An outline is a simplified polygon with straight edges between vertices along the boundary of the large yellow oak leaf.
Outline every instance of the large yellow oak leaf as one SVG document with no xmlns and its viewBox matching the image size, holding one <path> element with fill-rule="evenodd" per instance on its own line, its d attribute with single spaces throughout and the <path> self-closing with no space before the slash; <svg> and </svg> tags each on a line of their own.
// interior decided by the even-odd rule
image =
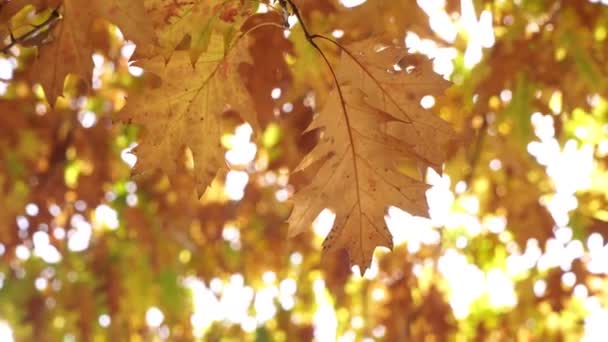
<svg viewBox="0 0 608 342">
<path fill-rule="evenodd" d="M 429 215 L 424 193 L 427 187 L 418 169 L 429 167 L 439 169 L 445 158 L 444 148 L 454 137 L 451 127 L 438 117 L 421 107 L 420 100 L 425 95 L 440 96 L 450 84 L 433 72 L 430 61 L 421 56 L 409 55 L 402 47 L 377 45 L 371 39 L 346 47 L 350 54 L 343 53 L 336 71 L 339 87 L 333 90 L 321 112 L 313 121 L 309 129 L 322 129 L 321 141 L 302 162 L 299 168 L 314 174 L 312 181 L 293 196 L 294 208 L 288 220 L 291 237 L 308 228 L 320 211 L 327 207 L 336 213 L 335 225 L 323 243 L 324 252 L 346 249 L 352 265 L 358 265 L 362 271 L 369 267 L 376 246 L 392 247 L 392 236 L 386 227 L 384 217 L 388 206 L 395 205 L 418 215 Z"/>
<path fill-rule="evenodd" d="M 93 24 L 96 18 L 104 19 L 118 26 L 122 31 L 126 39 L 134 41 L 137 45 L 148 46 L 155 44 L 156 38 L 151 25 L 146 18 L 142 0 L 93 0 L 85 2 L 78 0 L 46 0 L 45 5 L 50 8 L 60 6 L 61 19 L 52 32 L 52 40 L 40 47 L 38 56 L 29 70 L 32 79 L 41 83 L 45 91 L 49 103 L 54 104 L 57 97 L 62 95 L 65 77 L 71 73 L 81 77 L 87 84 L 91 83 L 93 64 L 92 59 L 95 43 L 95 36 L 93 32 Z M 37 4 L 42 7 L 39 0 Z"/>
<path fill-rule="evenodd" d="M 211 39 L 208 51 L 197 62 L 193 68 L 188 52 L 177 51 L 166 65 L 163 56 L 140 60 L 136 63 L 147 72 L 158 76 L 162 80 L 159 86 L 146 88 L 143 92 L 131 95 L 120 115 L 122 121 L 140 124 L 145 130 L 145 136 L 135 151 L 138 158 L 134 173 L 157 169 L 161 170 L 170 177 L 176 174 L 184 148 L 191 149 L 194 166 L 193 171 L 199 196 L 203 193 L 218 172 L 225 167 L 223 151 L 220 143 L 221 135 L 221 115 L 228 110 L 236 111 L 246 120 L 256 126 L 252 102 L 238 72 L 239 64 L 249 62 L 248 39 L 244 36 L 233 45 L 229 51 L 224 52 L 222 36 L 214 35 Z"/>
</svg>

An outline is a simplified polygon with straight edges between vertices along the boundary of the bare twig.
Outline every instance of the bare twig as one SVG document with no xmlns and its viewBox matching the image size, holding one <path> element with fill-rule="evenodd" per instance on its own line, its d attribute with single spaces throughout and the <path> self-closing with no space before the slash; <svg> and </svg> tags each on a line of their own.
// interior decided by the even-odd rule
<svg viewBox="0 0 608 342">
<path fill-rule="evenodd" d="M 52 25 L 61 18 L 58 8 L 55 8 L 50 15 L 45 21 L 40 24 L 36 25 L 32 25 L 32 30 L 28 32 L 22 36 L 17 38 L 13 36 L 13 33 L 9 31 L 10 36 L 10 40 L 9 44 L 2 48 L 1 53 L 5 54 L 9 54 L 10 49 L 16 45 L 25 43 L 37 36 L 42 31 L 48 27 Z"/>
</svg>

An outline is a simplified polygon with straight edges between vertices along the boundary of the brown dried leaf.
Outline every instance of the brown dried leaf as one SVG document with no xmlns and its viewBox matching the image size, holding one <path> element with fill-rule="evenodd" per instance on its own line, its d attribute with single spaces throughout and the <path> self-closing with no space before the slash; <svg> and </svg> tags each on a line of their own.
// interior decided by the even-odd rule
<svg viewBox="0 0 608 342">
<path fill-rule="evenodd" d="M 313 122 L 309 129 L 324 128 L 322 140 L 303 161 L 299 169 L 310 168 L 317 172 L 311 183 L 294 196 L 295 206 L 289 219 L 291 236 L 296 235 L 305 230 L 323 208 L 329 207 L 337 214 L 334 227 L 323 243 L 324 251 L 347 250 L 352 264 L 360 266 L 361 270 L 368 269 L 376 246 L 392 247 L 392 237 L 383 221 L 387 206 L 396 205 L 418 215 L 428 215 L 425 195 L 426 185 L 419 174 L 406 175 L 396 170 L 400 166 L 429 166 L 439 168 L 445 157 L 444 146 L 452 140 L 454 134 L 448 124 L 421 107 L 419 101 L 424 95 L 441 95 L 449 84 L 433 72 L 430 61 L 407 54 L 403 48 L 396 46 L 377 46 L 372 39 L 350 45 L 347 49 L 353 54 L 343 54 L 337 73 L 339 88 L 334 90 L 319 116 Z"/>
<path fill-rule="evenodd" d="M 60 11 L 62 17 L 52 33 L 52 41 L 40 47 L 38 57 L 29 70 L 30 77 L 34 80 L 41 83 L 46 93 L 49 103 L 53 105 L 57 97 L 62 95 L 65 77 L 70 73 L 75 74 L 89 84 L 91 82 L 93 65 L 92 56 L 95 46 L 95 38 L 93 24 L 96 18 L 102 18 L 116 24 L 122 31 L 127 39 L 132 40 L 138 45 L 151 45 L 156 39 L 153 30 L 146 17 L 143 8 L 143 0 L 122 1 L 118 0 L 92 0 L 85 5 L 79 0 L 63 0 Z M 47 0 L 46 3 L 49 8 L 56 6 L 56 0 Z"/>
</svg>

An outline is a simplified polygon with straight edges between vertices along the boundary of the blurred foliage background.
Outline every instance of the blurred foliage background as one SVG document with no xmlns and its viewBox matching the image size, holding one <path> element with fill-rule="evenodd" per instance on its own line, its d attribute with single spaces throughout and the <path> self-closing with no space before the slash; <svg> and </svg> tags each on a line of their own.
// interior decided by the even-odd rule
<svg viewBox="0 0 608 342">
<path fill-rule="evenodd" d="M 381 33 L 433 59 L 435 71 L 454 82 L 444 98 L 423 97 L 421 104 L 455 125 L 460 141 L 453 146 L 443 175 L 428 171 L 430 217 L 417 217 L 391 207 L 386 219 L 395 241 L 394 251 L 376 250 L 372 266 L 363 277 L 349 268 L 347 256 L 321 257 L 320 245 L 332 222 L 331 210 L 323 211 L 309 232 L 289 240 L 284 222 L 290 211 L 289 198 L 302 181 L 289 176 L 316 138 L 303 133 L 331 80 L 296 22 L 287 35 L 270 30 L 256 30 L 250 51 L 255 64 L 242 72 L 249 91 L 268 94 L 255 103 L 257 111 L 265 113 L 262 135 L 254 136 L 250 126 L 231 114 L 225 116 L 222 143 L 230 170 L 217 178 L 202 199 L 196 199 L 187 167 L 171 180 L 159 173 L 130 176 L 137 157 L 131 153 L 141 133 L 137 126 L 118 124 L 113 118 L 147 78 L 131 61 L 138 51 L 109 20 L 91 23 L 93 67 L 89 86 L 76 76 L 67 76 L 63 94 L 52 107 L 40 83 L 41 59 L 64 10 L 56 1 L 12 1 L 1 2 L 0 109 L 0 341 L 189 341 L 193 340 L 320 341 L 566 340 L 603 341 L 608 334 L 608 130 L 608 2 L 601 0 L 393 0 L 296 0 L 311 31 L 332 35 L 341 43 Z M 274 16 L 277 3 L 261 1 L 245 27 Z"/>
</svg>

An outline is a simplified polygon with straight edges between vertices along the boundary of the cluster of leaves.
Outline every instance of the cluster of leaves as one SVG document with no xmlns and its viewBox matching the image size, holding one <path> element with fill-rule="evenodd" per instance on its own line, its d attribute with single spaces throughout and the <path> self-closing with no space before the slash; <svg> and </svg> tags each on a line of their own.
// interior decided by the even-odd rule
<svg viewBox="0 0 608 342">
<path fill-rule="evenodd" d="M 550 338 L 581 335 L 584 311 L 560 278 L 568 270 L 602 302 L 607 299 L 602 283 L 577 259 L 569 269 L 533 269 L 516 276 L 517 308 L 493 307 L 481 298 L 467 317 L 455 317 L 450 306 L 453 293 L 437 261 L 457 249 L 484 272 L 506 264 L 508 255 L 525 249 L 532 239 L 542 246 L 553 237 L 556 223 L 541 199 L 555 192 L 547 171 L 527 153 L 527 144 L 536 139 L 531 113 L 553 113 L 558 143 L 574 139 L 593 148 L 597 174 L 591 187 L 576 194 L 583 200 L 569 221 L 575 237 L 584 241 L 591 232 L 606 233 L 606 154 L 606 66 L 608 9 L 596 3 L 564 1 L 476 1 L 476 6 L 492 14 L 496 42 L 476 67 L 467 66 L 463 57 L 470 41 L 462 35 L 449 44 L 431 28 L 427 14 L 413 1 L 368 0 L 357 7 L 345 8 L 339 1 L 167 0 L 108 1 L 44 0 L 15 0 L 0 2 L 3 72 L 0 123 L 0 318 L 9 322 L 17 339 L 52 341 L 72 336 L 79 340 L 167 337 L 177 340 L 218 339 L 223 335 L 264 340 L 312 339 L 315 314 L 326 301 L 336 309 L 337 335 L 355 334 L 389 340 L 418 340 L 428 337 L 499 338 L 536 336 Z M 397 206 L 414 215 L 428 216 L 424 175 L 428 168 L 462 181 L 454 211 L 468 198 L 477 197 L 479 219 L 504 215 L 507 229 L 502 235 L 489 231 L 467 235 L 467 226 L 441 230 L 440 243 L 417 249 L 399 243 L 391 254 L 375 249 L 378 245 L 393 248 L 393 239 L 384 221 L 388 206 Z M 194 317 L 196 303 L 185 283 L 194 277 L 227 284 L 236 274 L 259 292 L 281 279 L 293 279 L 297 285 L 294 305 L 265 304 L 278 308 L 273 318 L 259 319 L 252 335 L 227 317 L 201 329 Z M 452 86 L 435 72 L 428 57 L 409 53 L 402 44 L 407 31 L 456 51 Z M 227 158 L 226 149 L 237 150 L 239 132 L 250 126 L 256 155 L 242 162 Z M 325 207 L 336 213 L 335 224 L 321 245 L 310 226 Z M 242 198 L 228 196 L 230 175 L 247 175 Z M 145 319 L 149 307 L 159 307 L 164 314 L 163 326 L 155 326 Z M 351 275 L 351 265 L 376 272 L 375 278 L 366 279 Z M 539 278 L 547 281 L 547 292 L 536 297 L 532 289 Z M 446 10 L 458 14 L 466 2 L 447 1 Z M 437 102 L 432 111 L 424 108 L 420 100 L 431 95 Z M 327 284 L 331 300 L 325 299 L 321 284 Z M 134 169 L 126 162 L 138 157 Z M 468 238 L 466 249 L 456 242 Z"/>
</svg>

